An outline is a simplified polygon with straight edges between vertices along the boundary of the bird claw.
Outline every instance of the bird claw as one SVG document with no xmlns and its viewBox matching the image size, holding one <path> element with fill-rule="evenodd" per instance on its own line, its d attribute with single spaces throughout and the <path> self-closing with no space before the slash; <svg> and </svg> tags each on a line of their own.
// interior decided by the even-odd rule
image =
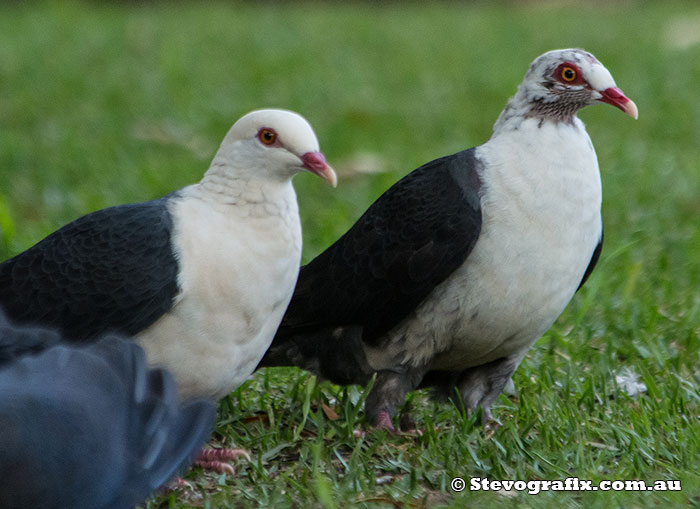
<svg viewBox="0 0 700 509">
<path fill-rule="evenodd" d="M 363 438 L 366 436 L 366 432 L 364 430 L 358 429 L 353 429 L 353 437 L 356 438 Z"/>
<path fill-rule="evenodd" d="M 199 461 L 213 461 L 234 460 L 243 457 L 250 462 L 251 458 L 249 452 L 243 449 L 223 448 L 210 448 L 206 449 L 203 449 L 197 459 Z"/>
<path fill-rule="evenodd" d="M 175 477 L 159 488 L 159 492 L 163 493 L 167 493 L 174 490 L 194 491 L 194 487 L 192 484 L 181 477 Z"/>
<path fill-rule="evenodd" d="M 373 425 L 373 431 L 385 431 L 391 434 L 397 434 L 397 433 L 392 423 L 391 418 L 388 412 L 384 411 L 380 411 L 377 416 L 376 424 Z M 368 433 L 364 431 L 359 429 L 353 429 L 353 436 L 356 438 L 364 438 Z"/>
<path fill-rule="evenodd" d="M 413 426 L 408 429 L 403 429 L 402 426 L 400 431 L 397 431 L 393 425 L 390 415 L 387 411 L 380 411 L 377 416 L 376 424 L 373 427 L 373 431 L 384 431 L 392 435 L 399 436 L 420 436 L 425 432 L 422 430 L 417 428 L 412 419 L 410 421 Z M 356 438 L 363 438 L 366 436 L 367 432 L 356 428 L 353 432 L 353 436 Z"/>
<path fill-rule="evenodd" d="M 484 436 L 487 440 L 491 438 L 500 427 L 501 423 L 494 419 L 491 413 L 489 408 L 484 408 L 482 418 L 482 424 L 484 432 Z"/>
<path fill-rule="evenodd" d="M 251 458 L 249 452 L 242 449 L 220 448 L 216 449 L 211 448 L 202 450 L 198 458 L 193 462 L 193 466 L 197 466 L 207 471 L 212 471 L 221 474 L 235 476 L 235 469 L 228 461 L 234 460 L 242 457 L 250 462 Z"/>
<path fill-rule="evenodd" d="M 225 462 L 219 461 L 202 461 L 198 460 L 193 463 L 193 465 L 201 468 L 206 471 L 233 476 L 235 475 L 235 471 L 234 467 L 230 464 Z"/>
<path fill-rule="evenodd" d="M 494 422 L 495 422 L 489 407 L 482 407 L 483 410 L 482 415 L 482 426 L 486 427 L 489 423 Z"/>
</svg>

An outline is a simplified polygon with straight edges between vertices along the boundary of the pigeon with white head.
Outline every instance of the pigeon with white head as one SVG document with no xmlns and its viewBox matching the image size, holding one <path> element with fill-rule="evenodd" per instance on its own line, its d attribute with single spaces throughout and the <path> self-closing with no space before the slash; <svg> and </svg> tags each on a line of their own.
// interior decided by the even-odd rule
<svg viewBox="0 0 700 509">
<path fill-rule="evenodd" d="M 249 113 L 236 122 L 225 137 L 202 181 L 152 201 L 113 207 L 93 212 L 64 226 L 24 252 L 0 264 L 0 305 L 11 319 L 20 324 L 37 324 L 57 329 L 68 341 L 89 342 L 110 331 L 134 337 L 146 352 L 150 364 L 167 368 L 175 377 L 180 397 L 218 399 L 232 391 L 249 376 L 269 345 L 291 297 L 298 273 L 301 254 L 301 228 L 292 176 L 301 171 L 310 171 L 336 186 L 336 175 L 319 150 L 319 143 L 309 123 L 297 113 L 281 110 L 260 110 Z"/>
<path fill-rule="evenodd" d="M 601 251 L 603 235 L 601 215 L 602 192 L 597 158 L 589 136 L 577 113 L 581 108 L 597 103 L 608 103 L 637 119 L 637 107 L 616 85 L 608 70 L 591 54 L 578 48 L 546 52 L 532 63 L 514 97 L 510 99 L 495 124 L 491 138 L 483 145 L 434 160 L 410 173 L 383 193 L 342 237 L 302 269 L 290 306 L 274 339 L 260 366 L 296 365 L 340 384 L 367 384 L 376 373 L 376 380 L 365 404 L 370 424 L 392 430 L 392 419 L 408 391 L 428 385 L 449 398 L 458 392 L 467 409 L 483 408 L 484 421 L 491 420 L 491 406 L 533 343 L 551 326 L 593 270 Z"/>
</svg>

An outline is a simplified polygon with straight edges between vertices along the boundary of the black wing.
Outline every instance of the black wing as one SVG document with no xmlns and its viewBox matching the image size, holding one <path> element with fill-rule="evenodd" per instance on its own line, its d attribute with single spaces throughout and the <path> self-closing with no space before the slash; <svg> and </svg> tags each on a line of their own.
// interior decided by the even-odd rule
<svg viewBox="0 0 700 509">
<path fill-rule="evenodd" d="M 301 270 L 296 289 L 280 330 L 281 335 L 327 326 L 360 325 L 363 329 L 363 339 L 371 342 L 396 324 L 421 302 L 432 290 L 464 262 L 478 238 L 481 226 L 479 163 L 472 149 L 435 160 L 417 169 L 392 186 L 367 210 L 347 233 Z"/>
<path fill-rule="evenodd" d="M 0 264 L 0 305 L 12 320 L 19 323 L 35 323 L 57 328 L 69 339 L 93 338 L 109 330 L 132 335 L 146 328 L 169 309 L 178 291 L 177 279 L 178 265 L 171 244 L 172 220 L 166 206 L 167 197 L 158 200 L 109 208 L 92 213 L 66 225 L 26 251 Z"/>
<path fill-rule="evenodd" d="M 593 271 L 599 259 L 602 249 L 604 233 L 602 226 L 601 228 L 601 232 L 599 241 L 595 248 L 588 266 L 580 283 L 577 289 L 577 291 L 583 286 Z"/>
<path fill-rule="evenodd" d="M 213 426 L 215 408 L 210 402 L 195 402 L 183 405 L 178 402 L 173 378 L 164 370 L 149 370 L 142 349 L 135 343 L 112 335 L 83 348 L 64 344 L 50 348 L 35 356 L 26 356 L 0 369 L 0 420 L 3 430 L 0 434 L 0 476 L 4 481 L 0 493 L 0 507 L 90 507 L 111 508 L 134 507 L 187 464 L 206 440 Z M 15 329 L 16 333 L 25 334 L 27 329 Z"/>
</svg>

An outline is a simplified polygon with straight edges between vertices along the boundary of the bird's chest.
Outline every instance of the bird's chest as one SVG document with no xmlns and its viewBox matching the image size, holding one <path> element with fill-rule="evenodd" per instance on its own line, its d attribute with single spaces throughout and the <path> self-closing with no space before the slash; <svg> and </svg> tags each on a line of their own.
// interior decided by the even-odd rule
<svg viewBox="0 0 700 509">
<path fill-rule="evenodd" d="M 180 268 L 179 281 L 180 291 L 173 309 L 140 335 L 141 342 L 146 350 L 151 363 L 165 366 L 175 373 L 181 395 L 221 397 L 242 383 L 252 372 L 269 345 L 291 297 L 298 273 L 301 251 L 301 235 L 298 214 L 253 214 L 242 218 L 240 214 L 225 214 L 218 210 L 205 210 L 199 203 L 185 204 L 176 216 L 181 219 L 176 226 L 174 243 Z"/>
<path fill-rule="evenodd" d="M 487 144 L 484 155 L 487 171 L 482 202 L 483 223 L 480 237 L 468 261 L 444 287 L 446 297 L 460 302 L 462 311 L 453 325 L 456 332 L 455 344 L 462 346 L 477 363 L 485 362 L 529 347 L 534 340 L 547 330 L 572 298 L 584 274 L 601 234 L 601 187 L 596 157 L 587 135 L 568 128 L 560 132 L 553 126 L 549 126 L 551 132 L 537 133 L 550 138 L 550 143 L 542 144 L 532 141 L 532 146 L 551 147 L 535 151 L 522 142 L 494 152 Z"/>
<path fill-rule="evenodd" d="M 561 140 L 562 149 L 553 149 L 548 152 L 531 150 L 527 143 L 508 144 L 495 150 L 487 144 L 476 153 L 484 162 L 481 235 L 465 264 L 444 282 L 424 301 L 406 327 L 416 339 L 415 351 L 444 351 L 445 355 L 438 355 L 432 366 L 437 369 L 465 368 L 524 351 L 551 326 L 573 296 L 590 261 L 601 234 L 601 185 L 595 154 L 584 131 L 584 136 Z"/>
<path fill-rule="evenodd" d="M 190 307 L 201 307 L 204 314 L 211 310 L 225 310 L 232 315 L 235 309 L 247 317 L 247 334 L 254 333 L 264 318 L 289 292 L 289 287 L 294 285 L 300 258 L 301 247 L 298 221 L 294 224 L 276 216 L 272 217 L 251 219 L 244 222 L 232 221 L 228 218 L 222 220 L 218 228 L 197 229 L 183 241 L 179 259 L 181 266 L 180 283 L 182 303 Z"/>
</svg>

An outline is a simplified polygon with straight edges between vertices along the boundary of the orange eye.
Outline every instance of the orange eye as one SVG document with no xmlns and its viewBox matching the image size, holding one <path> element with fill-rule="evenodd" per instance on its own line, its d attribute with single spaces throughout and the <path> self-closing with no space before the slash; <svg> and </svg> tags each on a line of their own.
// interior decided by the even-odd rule
<svg viewBox="0 0 700 509">
<path fill-rule="evenodd" d="M 567 66 L 566 66 L 561 69 L 560 75 L 562 79 L 563 80 L 567 82 L 571 82 L 575 80 L 577 76 L 577 73 L 575 69 L 571 67 Z"/>
<path fill-rule="evenodd" d="M 266 145 L 271 145 L 275 143 L 277 139 L 277 134 L 274 130 L 266 128 L 262 128 L 258 133 L 258 137 L 261 142 Z"/>
</svg>

